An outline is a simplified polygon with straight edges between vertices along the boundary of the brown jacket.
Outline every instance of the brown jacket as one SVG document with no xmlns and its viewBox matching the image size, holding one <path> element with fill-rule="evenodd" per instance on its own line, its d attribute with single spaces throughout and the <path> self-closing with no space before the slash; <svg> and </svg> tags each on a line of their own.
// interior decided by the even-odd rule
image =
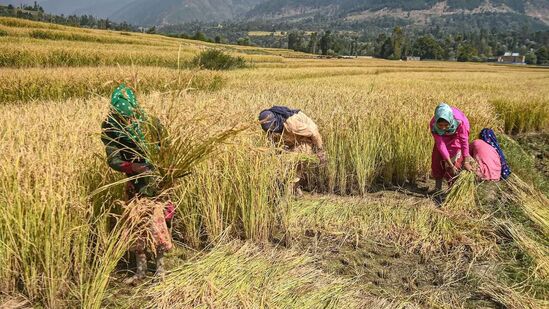
<svg viewBox="0 0 549 309">
<path fill-rule="evenodd" d="M 284 146 L 288 147 L 290 151 L 304 152 L 308 152 L 311 150 L 316 153 L 323 150 L 323 142 L 317 126 L 305 113 L 300 112 L 288 118 L 284 124 L 284 130 L 281 136 Z"/>
</svg>

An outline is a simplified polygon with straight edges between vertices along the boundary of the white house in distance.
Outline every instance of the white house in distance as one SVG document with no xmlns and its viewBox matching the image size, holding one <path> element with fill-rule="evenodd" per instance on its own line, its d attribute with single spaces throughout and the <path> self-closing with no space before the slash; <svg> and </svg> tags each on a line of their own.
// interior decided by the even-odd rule
<svg viewBox="0 0 549 309">
<path fill-rule="evenodd" d="M 498 63 L 509 64 L 526 64 L 525 61 L 525 56 L 522 56 L 518 53 L 507 52 L 502 56 L 498 57 Z"/>
<path fill-rule="evenodd" d="M 420 61 L 421 59 L 420 57 L 414 56 L 407 56 L 406 59 L 406 61 Z"/>
</svg>

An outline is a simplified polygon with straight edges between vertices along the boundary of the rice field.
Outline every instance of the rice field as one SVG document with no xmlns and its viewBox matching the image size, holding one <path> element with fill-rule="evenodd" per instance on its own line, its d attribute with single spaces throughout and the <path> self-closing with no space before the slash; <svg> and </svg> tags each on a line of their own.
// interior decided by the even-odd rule
<svg viewBox="0 0 549 309">
<path fill-rule="evenodd" d="M 547 192 L 530 155 L 513 142 L 513 134 L 549 134 L 549 71 L 537 68 L 438 62 L 403 62 L 368 59 L 321 60 L 290 51 L 214 44 L 151 35 L 80 29 L 0 17 L 0 29 L 8 34 L 0 38 L 0 241 L 0 307 L 91 308 L 145 307 L 156 308 L 417 308 L 544 308 L 549 305 Z M 121 175 L 108 169 L 100 136 L 101 122 L 107 116 L 110 92 L 122 81 L 132 84 L 145 111 L 160 118 L 171 137 L 180 141 L 160 158 L 170 162 L 191 153 L 201 157 L 190 167 L 191 173 L 167 193 L 178 208 L 172 229 L 177 248 L 168 255 L 168 273 L 163 280 L 147 280 L 137 287 L 125 286 L 127 250 L 135 236 L 126 232 L 132 229 L 118 216 L 123 187 Z M 470 117 L 472 139 L 485 127 L 492 127 L 505 140 L 503 144 L 516 175 L 508 182 L 475 184 L 467 174 L 454 186 L 446 205 L 438 209 L 425 192 L 434 185 L 429 178 L 433 142 L 427 126 L 436 105 L 442 101 L 458 107 Z M 273 105 L 286 105 L 303 110 L 318 123 L 329 159 L 325 166 L 308 166 L 308 194 L 301 198 L 290 195 L 298 158 L 275 150 L 260 130 L 256 118 L 260 110 Z M 245 58 L 252 65 L 244 70 L 220 71 L 189 69 L 185 64 L 202 50 L 214 47 Z M 199 148 L 220 134 L 238 128 L 238 132 L 209 147 Z"/>
</svg>

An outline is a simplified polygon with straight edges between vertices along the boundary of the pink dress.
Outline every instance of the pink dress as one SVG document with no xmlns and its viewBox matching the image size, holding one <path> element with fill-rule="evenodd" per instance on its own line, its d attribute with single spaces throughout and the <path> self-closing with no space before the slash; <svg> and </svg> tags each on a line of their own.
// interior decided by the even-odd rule
<svg viewBox="0 0 549 309">
<path fill-rule="evenodd" d="M 452 107 L 454 118 L 460 122 L 457 130 L 454 134 L 441 136 L 433 132 L 433 127 L 435 124 L 434 116 L 430 122 L 430 129 L 434 139 L 435 143 L 432 154 L 432 176 L 436 179 L 440 179 L 444 178 L 448 180 L 453 177 L 446 171 L 444 162 L 448 159 L 451 159 L 459 169 L 464 158 L 470 156 L 469 145 L 470 124 L 466 116 L 459 109 Z"/>
<path fill-rule="evenodd" d="M 502 171 L 501 161 L 498 152 L 491 145 L 487 143 L 482 140 L 477 139 L 471 143 L 470 147 L 471 155 L 475 160 L 478 164 L 478 168 L 476 172 L 479 178 L 483 180 L 490 181 L 499 181 L 501 177 L 501 169 Z"/>
</svg>

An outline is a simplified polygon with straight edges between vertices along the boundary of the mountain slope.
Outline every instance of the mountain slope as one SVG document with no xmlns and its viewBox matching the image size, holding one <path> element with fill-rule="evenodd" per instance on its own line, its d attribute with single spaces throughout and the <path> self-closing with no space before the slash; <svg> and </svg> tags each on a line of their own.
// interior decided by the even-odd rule
<svg viewBox="0 0 549 309">
<path fill-rule="evenodd" d="M 36 2 L 44 8 L 46 12 L 55 14 L 74 15 L 72 14 L 83 15 L 92 15 L 97 17 L 106 18 L 113 14 L 115 12 L 120 10 L 134 0 L 96 0 L 92 1 L 84 0 L 36 0 Z M 19 4 L 33 5 L 34 0 L 0 0 L 0 4 L 6 4 L 21 5 Z"/>
<path fill-rule="evenodd" d="M 415 25 L 419 26 L 436 23 L 446 23 L 451 24 L 456 20 L 480 26 L 487 24 L 486 20 L 490 20 L 491 25 L 505 26 L 506 24 L 519 25 L 527 24 L 535 28 L 542 29 L 549 28 L 549 0 L 155 0 L 37 0 L 47 11 L 60 14 L 89 14 L 118 21 L 126 21 L 133 24 L 146 26 L 159 25 L 169 25 L 193 22 L 215 22 L 231 20 L 248 21 L 267 21 L 289 23 L 301 27 L 320 28 L 336 25 L 358 24 L 378 26 L 382 24 Z M 0 0 L 0 3 L 21 2 L 32 3 L 32 0 Z M 315 19 L 316 24 L 312 27 L 308 19 Z"/>
<path fill-rule="evenodd" d="M 158 1 L 144 0 L 135 0 L 128 4 L 126 7 L 111 15 L 111 18 L 117 21 L 126 21 L 133 24 L 146 25 L 153 25 L 172 24 L 196 21 L 206 21 L 210 22 L 227 20 L 232 19 L 247 12 L 265 0 L 162 0 Z"/>
<path fill-rule="evenodd" d="M 246 14 L 247 18 L 255 20 L 266 19 L 281 20 L 298 20 L 315 15 L 329 16 L 344 22 L 353 22 L 371 20 L 382 17 L 390 17 L 404 20 L 410 23 L 425 23 L 433 17 L 448 17 L 468 15 L 473 16 L 477 15 L 480 17 L 487 14 L 496 15 L 516 15 L 518 19 L 526 17 L 533 20 L 533 22 L 542 23 L 549 26 L 549 0 L 531 0 L 527 1 L 517 0 L 413 0 L 406 1 L 402 0 L 343 0 L 339 1 L 333 0 L 270 0 L 257 6 Z"/>
<path fill-rule="evenodd" d="M 87 14 L 105 18 L 109 18 L 115 21 L 126 21 L 136 25 L 144 25 L 148 26 L 166 24 L 173 24 L 197 21 L 204 21 L 211 22 L 229 20 L 243 15 L 259 4 L 267 0 L 97 0 L 93 1 L 85 0 L 38 0 L 37 2 L 48 12 L 68 15 L 75 14 L 82 15 Z M 34 0 L 0 0 L 0 4 L 33 4 Z"/>
<path fill-rule="evenodd" d="M 81 0 L 46 0 L 41 2 L 41 4 L 46 11 L 59 14 L 75 14 L 82 15 L 86 14 L 104 18 L 108 17 L 116 11 L 121 10 L 134 0 L 119 0 L 115 1 L 111 0 L 97 0 L 93 1 Z"/>
</svg>

